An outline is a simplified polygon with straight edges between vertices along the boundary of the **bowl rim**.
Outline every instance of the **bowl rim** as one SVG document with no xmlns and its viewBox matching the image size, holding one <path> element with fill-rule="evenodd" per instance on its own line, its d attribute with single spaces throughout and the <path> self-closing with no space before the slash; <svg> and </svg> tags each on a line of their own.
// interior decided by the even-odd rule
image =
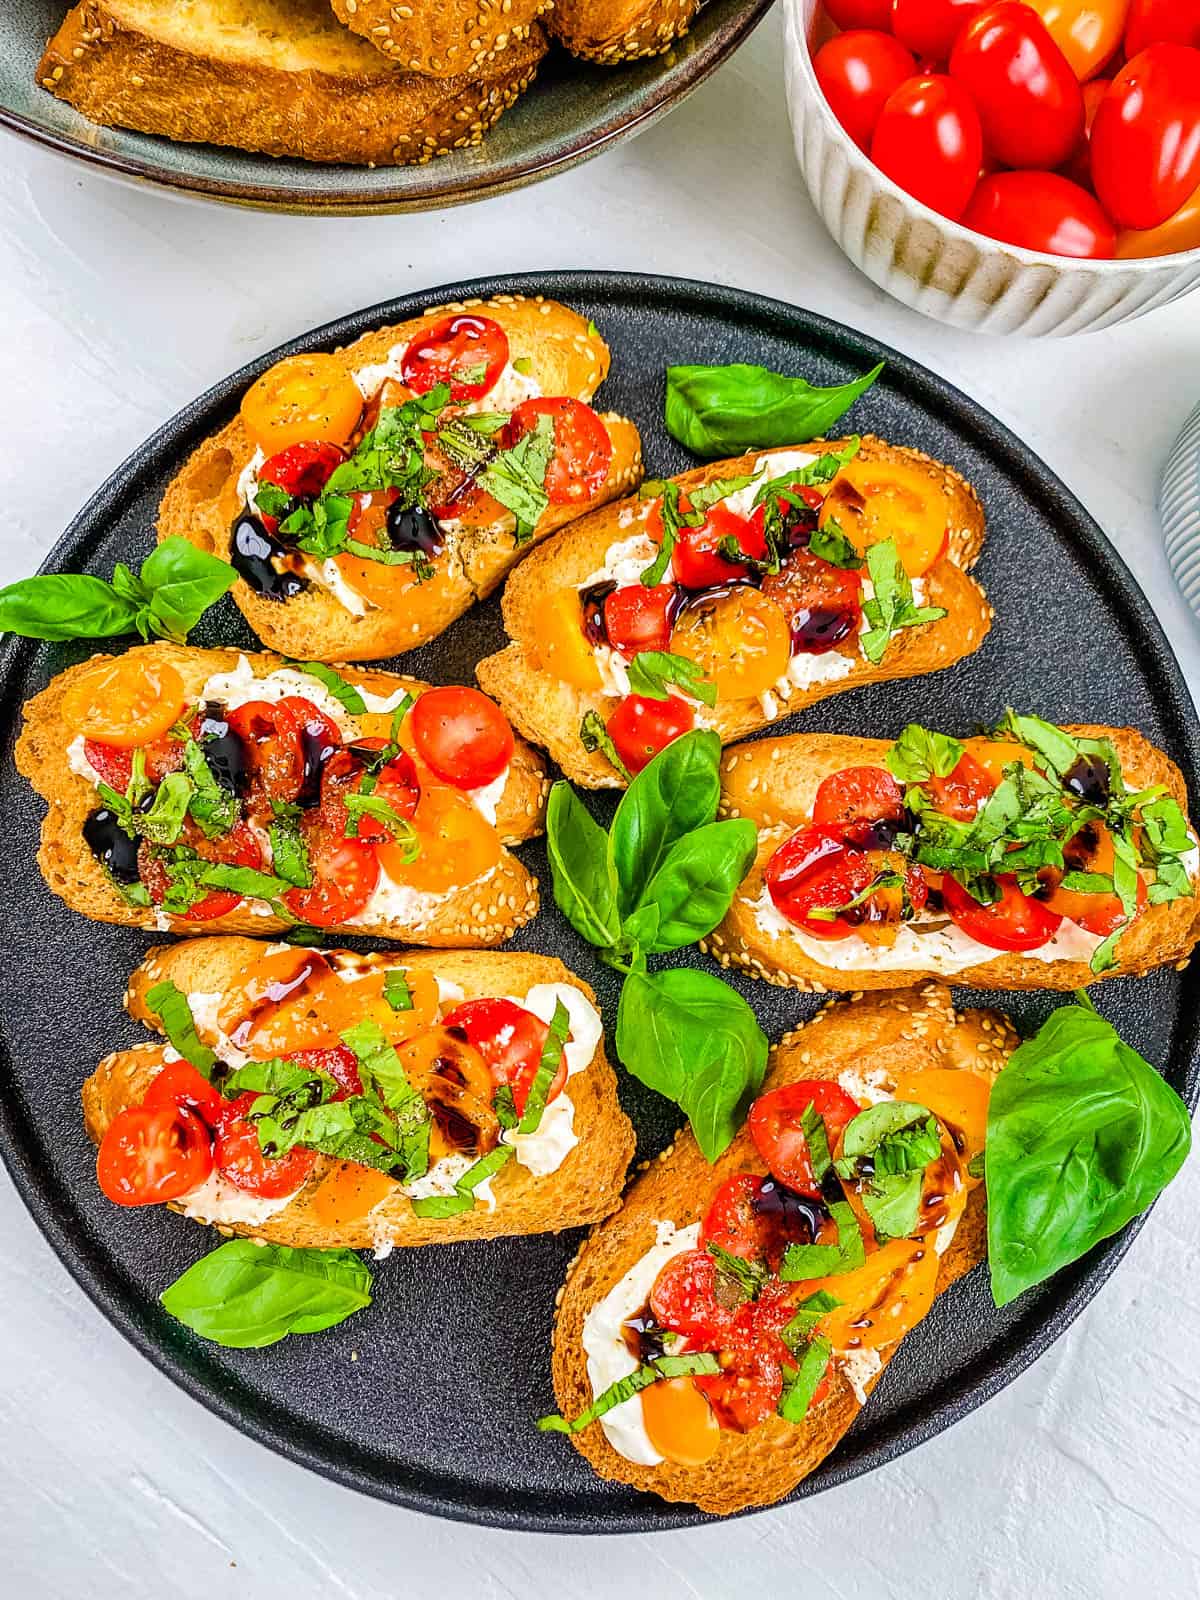
<svg viewBox="0 0 1200 1600">
<path fill-rule="evenodd" d="M 985 247 L 1009 256 L 1026 266 L 1050 266 L 1061 272 L 1079 270 L 1102 276 L 1129 270 L 1148 276 L 1156 270 L 1187 265 L 1200 266 L 1200 247 L 1152 257 L 1114 258 L 1077 258 L 1040 251 L 994 239 L 937 212 L 899 186 L 861 150 L 838 121 L 816 80 L 808 29 L 808 25 L 822 0 L 784 0 L 785 28 L 785 51 L 799 61 L 810 97 L 816 101 L 827 130 L 832 133 L 859 171 L 869 174 L 903 204 L 961 242 Z M 799 33 L 800 43 L 798 50 L 794 33 Z"/>
<path fill-rule="evenodd" d="M 424 166 L 375 169 L 401 175 L 374 191 L 358 186 L 361 175 L 373 169 L 342 164 L 306 163 L 292 157 L 302 174 L 294 190 L 268 180 L 213 177 L 198 172 L 166 170 L 159 156 L 104 149 L 69 131 L 61 130 L 0 102 L 0 128 L 66 159 L 77 161 L 110 177 L 183 198 L 293 214 L 358 215 L 436 210 L 492 198 L 559 174 L 636 135 L 682 102 L 742 46 L 770 9 L 775 0 L 738 0 L 690 54 L 648 86 L 645 101 L 633 114 L 617 119 L 602 114 L 588 130 L 576 128 L 535 160 L 524 150 L 488 172 L 438 180 L 436 160 Z M 334 170 L 347 174 L 326 192 L 313 192 L 303 174 Z M 270 160 L 259 153 L 219 146 L 228 155 Z M 189 144 L 149 135 L 178 150 Z"/>
</svg>

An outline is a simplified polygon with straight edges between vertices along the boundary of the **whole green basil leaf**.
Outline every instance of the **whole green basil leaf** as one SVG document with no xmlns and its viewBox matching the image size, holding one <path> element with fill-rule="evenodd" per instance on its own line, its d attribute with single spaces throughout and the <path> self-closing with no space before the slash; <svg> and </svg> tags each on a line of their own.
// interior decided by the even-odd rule
<svg viewBox="0 0 1200 1600">
<path fill-rule="evenodd" d="M 816 387 L 805 379 L 781 374 L 760 366 L 739 364 L 723 366 L 685 365 L 668 367 L 665 414 L 667 429 L 675 439 L 699 456 L 715 458 L 770 447 L 800 444 L 824 434 L 876 380 L 884 368 L 882 362 L 864 376 L 843 385 Z"/>
<path fill-rule="evenodd" d="M 633 1076 L 677 1103 L 692 1121 L 697 1141 L 707 1160 L 714 1161 L 731 1142 L 764 1076 L 769 1045 L 750 1007 L 731 987 L 710 974 L 688 968 L 678 968 L 651 974 L 634 969 L 623 985 L 617 1017 L 617 1049 L 621 1059 Z"/>
<path fill-rule="evenodd" d="M 1153 1068 L 1099 1014 L 1078 1004 L 1055 1010 L 1035 1037 L 1020 1045 L 1001 1072 L 991 1093 L 985 1150 L 989 1259 L 993 1298 L 1000 1307 L 1083 1255 L 1145 1209 L 1177 1173 L 1190 1148 L 1191 1130 L 1186 1106 Z"/>
<path fill-rule="evenodd" d="M 0 590 L 0 631 L 31 638 L 56 641 L 83 638 L 106 638 L 135 632 L 138 606 L 99 578 L 81 574 L 48 574 L 23 579 Z"/>
<path fill-rule="evenodd" d="M 648 886 L 678 839 L 715 820 L 720 793 L 720 738 L 713 730 L 694 730 L 669 743 L 633 780 L 618 805 L 610 835 L 621 915 L 627 915 L 641 904 Z"/>
<path fill-rule="evenodd" d="M 670 951 L 692 943 L 710 933 L 727 913 L 734 894 L 755 859 L 758 835 L 754 823 L 744 818 L 719 821 L 703 825 L 676 841 L 643 893 L 643 903 L 657 907 L 660 919 L 652 941 L 642 945 L 649 952 Z"/>
<path fill-rule="evenodd" d="M 616 871 L 609 852 L 608 838 L 568 783 L 560 780 L 551 789 L 547 810 L 546 831 L 555 902 L 574 928 L 591 944 L 604 950 L 615 946 L 620 938 Z"/>
<path fill-rule="evenodd" d="M 277 1342 L 288 1334 L 318 1332 L 335 1325 L 371 1303 L 372 1276 L 366 1265 L 351 1250 L 296 1249 L 280 1245 L 259 1245 L 245 1238 L 227 1241 L 185 1271 L 159 1298 L 167 1312 L 203 1337 L 228 1348 L 260 1348 Z"/>
<path fill-rule="evenodd" d="M 148 621 L 152 631 L 181 643 L 206 609 L 217 602 L 236 581 L 237 574 L 230 564 L 198 548 L 180 536 L 171 536 L 158 545 L 141 567 L 140 580 L 150 593 Z"/>
</svg>

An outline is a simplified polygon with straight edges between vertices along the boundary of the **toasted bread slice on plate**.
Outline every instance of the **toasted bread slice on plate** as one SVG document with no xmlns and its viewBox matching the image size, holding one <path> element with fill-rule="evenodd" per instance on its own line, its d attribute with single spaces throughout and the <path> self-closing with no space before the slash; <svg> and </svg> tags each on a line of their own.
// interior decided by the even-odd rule
<svg viewBox="0 0 1200 1600">
<path fill-rule="evenodd" d="M 630 492 L 642 479 L 641 445 L 637 429 L 626 419 L 605 413 L 590 425 L 607 435 L 608 463 L 579 497 L 547 505 L 526 539 L 517 539 L 514 516 L 485 495 L 477 496 L 475 511 L 439 517 L 428 564 L 391 565 L 345 553 L 326 560 L 280 545 L 264 580 L 248 567 L 256 587 L 244 577 L 234 586 L 233 597 L 264 645 L 286 653 L 327 660 L 375 660 L 410 649 L 436 636 L 497 585 L 530 548 L 590 508 Z M 435 307 L 405 323 L 372 331 L 330 357 L 320 356 L 322 382 L 350 395 L 349 448 L 384 398 L 390 405 L 409 349 L 449 318 L 486 319 L 507 343 L 507 362 L 491 389 L 469 408 L 503 416 L 523 401 L 555 396 L 588 403 L 609 371 L 610 352 L 595 327 L 571 309 L 546 299 L 502 296 L 490 301 Z M 167 489 L 159 512 L 159 537 L 178 535 L 237 564 L 235 528 L 257 489 L 257 469 L 279 457 L 253 437 L 245 416 L 241 414 L 197 450 Z M 299 358 L 291 358 L 256 383 L 250 395 Z M 363 420 L 356 423 L 354 398 L 360 395 Z M 277 581 L 281 574 L 290 579 L 284 599 Z M 252 543 L 262 538 L 262 528 L 249 530 Z M 357 522 L 352 529 L 361 545 L 362 530 Z"/>
<path fill-rule="evenodd" d="M 546 22 L 552 34 L 572 53 L 601 65 L 615 65 L 625 61 L 656 55 L 685 35 L 699 7 L 699 0 L 557 0 Z"/>
<path fill-rule="evenodd" d="M 935 619 L 895 629 L 878 660 L 867 659 L 862 642 L 868 626 L 861 607 L 869 593 L 855 572 L 816 561 L 817 583 L 836 585 L 839 597 L 826 603 L 820 589 L 806 597 L 803 619 L 814 618 L 827 637 L 788 646 L 798 628 L 785 585 L 766 598 L 778 578 L 762 575 L 748 631 L 731 640 L 718 614 L 722 608 L 745 603 L 747 567 L 729 564 L 731 582 L 720 584 L 709 554 L 705 568 L 710 589 L 677 584 L 670 608 L 668 652 L 691 654 L 716 690 L 715 705 L 692 704 L 692 725 L 713 727 L 728 744 L 790 713 L 865 684 L 917 676 L 946 667 L 981 647 L 993 617 L 981 587 L 967 574 L 982 549 L 985 517 L 975 493 L 954 469 L 908 449 L 865 436 L 843 470 L 820 484 L 832 504 L 851 468 L 860 482 L 871 472 L 897 481 L 903 494 L 917 493 L 939 524 L 940 548 L 929 541 L 911 592 L 918 606 L 936 609 Z M 620 501 L 591 513 L 536 551 L 507 581 L 502 610 L 511 645 L 479 663 L 478 679 L 528 738 L 546 749 L 571 780 L 589 787 L 619 787 L 623 778 L 603 749 L 580 736 L 584 717 L 608 725 L 630 691 L 629 664 L 640 644 L 613 649 L 606 590 L 634 593 L 660 542 L 661 502 L 645 498 Z M 777 477 L 853 448 L 853 441 L 815 441 L 801 448 L 764 451 L 691 470 L 674 478 L 682 498 L 715 484 L 750 482 L 717 503 L 716 512 L 736 506 L 742 520 L 759 488 Z M 679 569 L 679 542 L 658 583 L 669 585 Z M 763 666 L 745 665 L 764 637 Z M 748 670 L 755 674 L 750 695 L 738 687 Z M 678 642 L 696 620 L 688 646 Z M 793 565 L 807 558 L 798 550 L 790 559 Z M 672 684 L 672 697 L 678 709 L 679 685 Z"/>
<path fill-rule="evenodd" d="M 86 0 L 72 9 L 48 45 L 37 70 L 37 82 L 92 121 L 187 142 L 209 143 L 315 162 L 382 165 L 413 164 L 476 143 L 532 81 L 548 43 L 536 24 L 482 74 L 432 78 L 400 67 L 336 20 L 326 0 Z"/>
<path fill-rule="evenodd" d="M 1149 851 L 1138 859 L 1137 915 L 1120 933 L 1105 965 L 1094 971 L 1098 949 L 1124 922 L 1120 904 L 1098 879 L 1087 894 L 1064 897 L 1060 892 L 1064 871 L 1113 878 L 1112 842 L 1105 825 L 1081 821 L 1077 835 L 1064 845 L 1064 866 L 1043 869 L 1043 900 L 1016 900 L 1016 915 L 994 931 L 969 901 L 953 917 L 927 903 L 900 921 L 882 897 L 870 897 L 844 919 L 796 922 L 804 902 L 790 901 L 783 847 L 813 825 L 821 785 L 839 774 L 880 773 L 893 746 L 887 741 L 813 732 L 750 743 L 723 753 L 721 813 L 750 818 L 759 829 L 759 850 L 728 914 L 704 945 L 725 966 L 738 966 L 772 983 L 811 991 L 900 988 L 933 974 L 978 988 L 1074 990 L 1104 977 L 1142 974 L 1187 961 L 1200 933 L 1200 901 L 1195 897 L 1198 868 L 1183 779 L 1175 764 L 1134 729 L 1078 725 L 1058 730 L 1077 741 L 1104 741 L 1116 756 L 1127 795 L 1152 788 L 1178 804 L 1188 843 L 1179 860 L 1191 888 L 1158 904 L 1156 870 Z M 1040 761 L 1040 756 L 1013 743 L 965 740 L 967 758 L 988 764 L 991 776 L 970 804 L 981 803 L 1011 761 Z M 888 855 L 886 835 L 868 859 L 882 870 L 905 866 Z M 920 868 L 930 894 L 947 893 L 940 874 Z M 1140 809 L 1133 817 L 1133 840 L 1145 836 Z M 767 881 L 775 874 L 773 859 L 779 866 L 779 891 L 774 895 Z M 991 947 L 968 932 L 968 928 L 998 939 Z M 848 889 L 830 897 L 845 904 L 854 894 Z M 912 825 L 903 820 L 889 825 L 891 833 Z"/>
<path fill-rule="evenodd" d="M 230 937 L 189 941 L 154 949 L 131 978 L 125 1002 L 132 1016 L 162 1033 L 163 1022 L 149 996 L 168 982 L 188 1000 L 198 1037 L 223 1063 L 213 1077 L 263 1055 L 297 1057 L 306 1068 L 337 1072 L 340 1035 L 365 1020 L 376 1021 L 436 1120 L 429 1134 L 428 1171 L 409 1183 L 322 1151 L 301 1166 L 294 1193 L 263 1198 L 227 1179 L 220 1164 L 201 1186 L 173 1202 L 173 1208 L 229 1232 L 294 1247 L 377 1249 L 556 1231 L 598 1220 L 616 1208 L 633 1149 L 633 1130 L 618 1104 L 615 1075 L 605 1057 L 601 1023 L 592 990 L 554 958 L 538 955 L 446 951 L 362 956 L 336 951 L 319 953 Z M 473 1090 L 475 1075 L 489 1073 L 477 1051 L 446 1036 L 440 1020 L 465 1003 L 504 998 L 546 1023 L 562 1001 L 570 1029 L 561 1054 L 567 1073 L 546 1104 L 540 1126 L 530 1133 L 500 1131 L 489 1102 L 496 1085 L 488 1080 L 481 1103 L 436 1070 L 454 1071 Z M 86 1131 L 98 1145 L 118 1114 L 139 1104 L 175 1051 L 147 1043 L 107 1057 L 82 1087 Z M 510 1145 L 513 1153 L 460 1209 L 422 1215 L 413 1200 L 448 1198 L 480 1152 L 469 1148 L 469 1136 L 491 1152 Z M 381 998 L 381 974 L 401 974 L 409 1008 L 393 1012 Z M 431 1040 L 457 1058 L 449 1067 L 425 1045 Z M 287 998 L 273 1002 L 280 976 L 286 980 Z M 449 1142 L 442 1128 L 451 1127 L 460 1143 Z"/>
<path fill-rule="evenodd" d="M 337 18 L 372 44 L 400 68 L 437 78 L 474 77 L 498 70 L 508 50 L 532 36 L 534 21 L 552 8 L 553 0 L 413 0 L 409 5 L 396 5 L 393 0 L 330 0 Z"/>
<path fill-rule="evenodd" d="M 191 934 L 232 932 L 266 934 L 309 922 L 398 941 L 459 948 L 501 944 L 537 913 L 537 881 L 508 847 L 540 832 L 547 783 L 540 758 L 517 738 L 506 764 L 494 781 L 471 790 L 440 781 L 418 755 L 406 715 L 392 747 L 398 758 L 374 777 L 375 816 L 366 778 L 374 752 L 391 741 L 395 710 L 409 694 L 418 702 L 429 685 L 393 674 L 352 667 L 337 675 L 363 708 L 351 712 L 324 681 L 275 657 L 157 643 L 71 667 L 28 703 L 15 763 L 48 805 L 38 859 L 46 883 L 73 909 L 94 920 Z M 78 730 L 79 715 L 95 715 L 90 696 L 97 681 L 103 694 L 165 694 L 163 717 L 184 718 L 203 748 L 240 706 L 266 707 L 232 740 L 237 773 L 228 794 L 226 830 L 209 839 L 191 811 L 151 839 L 112 817 L 130 782 L 134 749 L 108 746 Z M 185 743 L 165 727 L 140 748 L 150 780 L 142 809 L 181 765 Z M 303 888 L 304 870 L 292 874 L 296 895 L 270 876 L 283 871 L 277 827 L 298 829 L 316 892 Z M 329 777 L 335 762 L 346 768 L 352 788 L 368 794 L 355 838 L 343 838 L 348 815 L 328 811 L 341 787 Z M 172 876 L 210 863 L 235 873 L 232 883 L 206 895 L 200 882 L 171 894 Z M 267 873 L 267 882 L 243 887 L 238 872 L 247 867 Z M 306 753 L 300 791 L 291 764 L 296 748 Z M 117 688 L 106 677 L 114 661 L 125 676 Z M 392 788 L 388 772 L 413 784 Z M 285 699 L 292 712 L 274 710 Z"/>
<path fill-rule="evenodd" d="M 834 1084 L 860 1108 L 888 1098 L 922 1103 L 953 1142 L 950 1225 L 884 1247 L 904 1259 L 892 1280 L 862 1282 L 879 1256 L 868 1250 L 862 1268 L 819 1281 L 840 1304 L 812 1330 L 830 1340 L 831 1352 L 823 1383 L 798 1423 L 773 1412 L 746 1430 L 695 1426 L 695 1401 L 684 1413 L 689 1448 L 670 1458 L 667 1405 L 645 1409 L 650 1387 L 571 1436 L 600 1476 L 720 1515 L 773 1503 L 787 1495 L 826 1458 L 854 1421 L 900 1342 L 886 1325 L 907 1331 L 946 1288 L 985 1257 L 986 1237 L 982 1184 L 968 1172 L 968 1162 L 982 1149 L 990 1084 L 1019 1040 L 999 1013 L 955 1010 L 949 989 L 931 982 L 919 989 L 834 1003 L 773 1049 L 762 1094 L 802 1081 Z M 554 1392 L 563 1417 L 579 1419 L 605 1386 L 638 1364 L 622 1339 L 626 1321 L 639 1317 L 671 1256 L 696 1247 L 693 1229 L 707 1217 L 718 1191 L 741 1174 L 765 1174 L 766 1164 L 745 1127 L 714 1165 L 707 1164 L 689 1128 L 633 1182 L 619 1211 L 592 1232 L 572 1265 L 559 1298 L 553 1345 Z M 790 1284 L 798 1301 L 817 1290 L 818 1283 Z M 861 1318 L 852 1314 L 858 1298 L 867 1306 Z M 676 1385 L 703 1385 L 704 1379 L 683 1378 Z M 719 1384 L 709 1397 L 719 1407 Z"/>
</svg>

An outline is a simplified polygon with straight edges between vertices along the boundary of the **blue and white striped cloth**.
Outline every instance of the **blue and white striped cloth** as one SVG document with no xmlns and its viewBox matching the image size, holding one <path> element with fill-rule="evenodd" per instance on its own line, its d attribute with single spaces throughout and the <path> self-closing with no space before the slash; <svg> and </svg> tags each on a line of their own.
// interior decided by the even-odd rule
<svg viewBox="0 0 1200 1600">
<path fill-rule="evenodd" d="M 1165 469 L 1160 490 L 1159 507 L 1167 558 L 1176 579 L 1192 611 L 1200 618 L 1200 405 L 1188 419 L 1172 451 Z"/>
</svg>

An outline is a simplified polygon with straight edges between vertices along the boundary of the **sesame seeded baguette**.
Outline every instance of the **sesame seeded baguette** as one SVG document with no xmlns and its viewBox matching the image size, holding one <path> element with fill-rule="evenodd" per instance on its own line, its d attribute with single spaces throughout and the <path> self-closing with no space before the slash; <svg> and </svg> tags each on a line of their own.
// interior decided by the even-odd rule
<svg viewBox="0 0 1200 1600">
<path fill-rule="evenodd" d="M 320 1155 L 309 1179 L 296 1198 L 261 1224 L 221 1225 L 221 1231 L 296 1247 L 369 1249 L 387 1243 L 400 1247 L 556 1231 L 598 1221 L 617 1207 L 635 1142 L 632 1127 L 619 1106 L 615 1076 L 600 1041 L 587 1069 L 570 1076 L 568 1092 L 574 1107 L 574 1130 L 579 1140 L 556 1171 L 540 1177 L 513 1160 L 492 1180 L 495 1210 L 480 1202 L 470 1211 L 442 1219 L 417 1217 L 399 1189 L 366 1217 L 332 1228 L 314 1211 L 314 1197 L 322 1181 L 339 1163 Z M 250 939 L 216 937 L 154 948 L 132 976 L 125 1004 L 133 1017 L 156 1029 L 159 1020 L 145 1005 L 145 994 L 155 983 L 169 978 L 185 993 L 222 993 L 264 949 Z M 405 969 L 430 972 L 460 987 L 467 1000 L 506 995 L 520 997 L 541 983 L 571 983 L 595 1003 L 594 991 L 554 958 L 535 954 L 449 951 L 402 954 Z M 117 1112 L 140 1102 L 162 1062 L 162 1046 L 145 1044 L 108 1056 L 82 1087 L 82 1103 L 87 1134 L 97 1145 Z M 199 1026 L 206 1043 L 218 1042 Z"/>
<path fill-rule="evenodd" d="M 955 1012 L 949 989 L 931 983 L 902 993 L 836 1002 L 786 1037 L 773 1049 L 763 1092 L 802 1079 L 836 1080 L 841 1071 L 881 1075 L 885 1089 L 900 1074 L 956 1069 L 992 1080 L 1018 1041 L 1006 1017 L 989 1011 Z M 568 1419 L 580 1415 L 593 1400 L 583 1343 L 583 1325 L 589 1312 L 655 1243 L 657 1223 L 668 1219 L 680 1229 L 701 1220 L 719 1186 L 740 1172 L 762 1173 L 765 1168 L 745 1128 L 713 1166 L 707 1163 L 688 1128 L 669 1149 L 637 1175 L 620 1210 L 590 1233 L 560 1292 L 553 1342 L 553 1381 L 558 1408 Z M 833 1364 L 830 1369 L 827 1395 L 795 1426 L 776 1416 L 745 1434 L 723 1431 L 715 1454 L 701 1466 L 637 1464 L 618 1453 L 596 1422 L 571 1438 L 599 1475 L 720 1516 L 772 1503 L 787 1495 L 831 1453 L 862 1409 L 848 1378 Z M 952 1241 L 941 1260 L 937 1283 L 939 1294 L 986 1256 L 986 1232 L 982 1184 L 973 1186 Z M 881 1351 L 884 1367 L 898 1345 Z M 873 1390 L 878 1374 L 863 1387 Z"/>
<path fill-rule="evenodd" d="M 763 870 L 773 851 L 798 827 L 810 823 L 816 788 L 827 777 L 850 766 L 882 764 L 891 742 L 815 732 L 759 741 L 730 749 L 723 754 L 721 815 L 749 817 L 759 829 L 759 847 L 754 865 L 735 895 L 730 911 L 702 946 L 725 967 L 738 966 L 771 983 L 819 993 L 853 986 L 860 990 L 902 988 L 930 975 L 919 970 L 838 969 L 816 962 L 787 933 L 773 934 L 759 926 L 753 904 L 763 891 Z M 1160 967 L 1186 962 L 1200 934 L 1200 900 L 1184 898 L 1146 908 L 1117 944 L 1117 965 L 1099 976 L 1082 960 L 1040 960 L 1027 953 L 1005 953 L 953 974 L 953 983 L 982 988 L 1075 990 L 1104 978 L 1146 974 Z M 1161 783 L 1186 811 L 1187 792 L 1178 767 L 1134 729 L 1076 725 L 1065 730 L 1077 736 L 1110 739 L 1122 764 L 1127 783 L 1135 789 Z"/>
<path fill-rule="evenodd" d="M 685 35 L 699 7 L 699 0 L 556 0 L 546 23 L 553 36 L 575 55 L 605 66 L 659 54 Z"/>
<path fill-rule="evenodd" d="M 431 579 L 413 583 L 406 568 L 396 568 L 396 602 L 355 614 L 328 591 L 313 585 L 285 602 L 264 598 L 239 579 L 232 596 L 263 644 L 284 653 L 326 660 L 377 660 L 411 649 L 438 635 L 479 600 L 489 595 L 533 546 L 581 515 L 578 506 L 550 505 L 528 544 L 517 547 L 510 532 L 463 529 L 448 534 Z M 591 400 L 610 369 L 608 346 L 584 317 L 552 300 L 506 296 L 434 307 L 405 323 L 370 331 L 337 353 L 349 373 L 386 363 L 389 353 L 450 312 L 468 310 L 483 313 L 505 328 L 512 359 L 526 361 L 543 394 Z M 195 451 L 168 487 L 159 510 L 158 537 L 183 536 L 203 550 L 228 558 L 232 526 L 242 506 L 237 484 L 255 449 L 239 416 Z M 602 504 L 636 489 L 642 478 L 641 442 L 636 427 L 626 419 L 602 414 L 614 446 L 608 480 L 591 504 Z"/>
<path fill-rule="evenodd" d="M 48 804 L 37 861 L 48 886 L 76 912 L 102 922 L 190 934 L 251 933 L 260 935 L 287 930 L 285 921 L 250 909 L 264 903 L 246 901 L 229 915 L 201 923 L 168 917 L 152 908 L 133 906 L 124 901 L 83 839 L 82 824 L 98 803 L 92 783 L 68 767 L 67 750 L 74 736 L 61 720 L 60 705 L 69 684 L 89 665 L 85 662 L 60 674 L 25 706 L 25 724 L 15 749 L 16 766 Z M 346 932 L 438 947 L 484 947 L 502 944 L 537 913 L 537 882 L 522 862 L 505 847 L 491 877 L 449 892 L 420 924 L 391 920 L 356 925 Z M 516 844 L 541 832 L 547 783 L 540 757 L 518 738 L 505 789 L 497 804 L 496 825 L 503 845 Z M 135 648 L 135 652 L 167 661 L 182 675 L 186 694 L 197 697 L 210 675 L 237 669 L 242 654 L 236 650 L 202 650 L 160 642 Z M 403 686 L 417 692 L 428 686 L 413 679 L 375 670 L 345 669 L 349 682 L 383 697 Z M 245 657 L 258 678 L 286 664 L 280 657 L 259 654 Z"/>
<path fill-rule="evenodd" d="M 540 667 L 538 656 L 541 609 L 547 590 L 578 584 L 603 566 L 610 545 L 636 534 L 648 502 L 630 499 L 591 512 L 534 553 L 507 581 L 503 598 L 503 619 L 513 644 L 480 662 L 476 671 L 481 686 L 502 704 L 511 721 L 527 738 L 546 749 L 568 778 L 589 788 L 620 787 L 621 779 L 602 752 L 586 752 L 579 737 L 581 719 L 591 709 L 607 720 L 620 702 L 617 696 L 579 690 Z M 948 501 L 950 534 L 947 552 L 923 579 L 926 603 L 946 609 L 945 618 L 896 633 L 879 665 L 873 665 L 854 649 L 852 669 L 842 678 L 795 689 L 777 703 L 779 717 L 869 683 L 894 681 L 939 670 L 978 650 L 991 626 L 993 613 L 979 584 L 967 574 L 982 550 L 984 515 L 974 491 L 954 470 L 919 453 L 867 436 L 859 450 L 863 458 L 921 464 L 939 484 Z M 727 744 L 772 724 L 758 697 L 719 701 L 702 715 Z M 678 475 L 674 480 L 685 489 L 747 472 L 759 458 L 786 453 L 774 449 L 714 463 Z M 837 449 L 844 441 L 814 441 L 806 450 Z"/>
<path fill-rule="evenodd" d="M 329 0 L 337 17 L 402 69 L 439 78 L 463 75 L 473 78 L 496 69 L 510 48 L 531 36 L 534 21 L 550 9 L 554 0 L 412 0 L 406 5 L 397 5 L 391 0 Z"/>
<path fill-rule="evenodd" d="M 204 142 L 315 162 L 381 165 L 419 164 L 451 150 L 474 145 L 531 83 L 548 42 L 536 23 L 484 75 L 431 78 L 402 69 L 337 21 L 325 0 L 86 0 L 72 9 L 48 45 L 36 72 L 37 83 L 93 121 L 187 142 Z"/>
</svg>

